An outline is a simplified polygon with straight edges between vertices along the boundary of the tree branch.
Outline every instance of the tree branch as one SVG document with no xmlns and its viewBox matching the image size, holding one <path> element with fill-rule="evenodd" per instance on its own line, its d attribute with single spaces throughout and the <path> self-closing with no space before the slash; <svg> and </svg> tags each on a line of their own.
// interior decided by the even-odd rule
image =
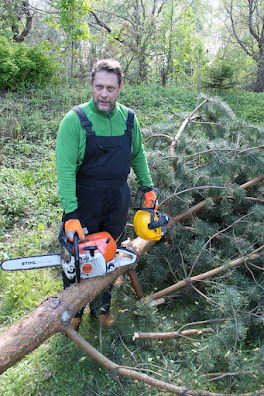
<svg viewBox="0 0 264 396">
<path fill-rule="evenodd" d="M 94 359 L 116 375 L 119 375 L 134 379 L 145 383 L 156 388 L 164 390 L 171 393 L 180 395 L 203 396 L 225 396 L 222 394 L 204 391 L 197 391 L 190 389 L 182 387 L 162 381 L 156 379 L 145 374 L 139 372 L 135 369 L 130 367 L 126 367 L 120 366 L 113 362 L 102 354 L 97 350 L 90 344 L 79 334 L 71 328 L 69 326 L 65 331 L 66 335 Z M 251 396 L 251 393 L 247 393 L 245 394 L 240 394 L 240 396 Z"/>
<path fill-rule="evenodd" d="M 169 287 L 155 293 L 145 298 L 146 301 L 154 300 L 156 299 L 160 299 L 161 297 L 168 296 L 176 291 L 193 283 L 205 280 L 222 272 L 235 268 L 240 265 L 247 262 L 249 260 L 255 260 L 260 258 L 263 254 L 257 254 L 264 249 L 264 244 L 262 246 L 244 257 L 241 257 L 226 264 L 221 266 L 214 269 L 198 275 L 184 279 Z"/>
<path fill-rule="evenodd" d="M 204 328 L 202 329 L 192 329 L 183 331 L 179 330 L 175 332 L 152 333 L 135 332 L 133 338 L 133 342 L 137 339 L 152 340 L 158 340 L 173 339 L 183 337 L 187 337 L 195 335 L 201 335 L 207 333 L 211 333 L 214 331 L 210 328 Z"/>
</svg>

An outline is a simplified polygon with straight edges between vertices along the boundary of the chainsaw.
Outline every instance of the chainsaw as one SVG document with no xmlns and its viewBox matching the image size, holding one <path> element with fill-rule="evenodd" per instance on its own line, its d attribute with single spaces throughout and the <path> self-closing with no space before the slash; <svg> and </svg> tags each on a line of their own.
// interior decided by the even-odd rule
<svg viewBox="0 0 264 396">
<path fill-rule="evenodd" d="M 86 235 L 84 241 L 79 242 L 77 233 L 74 234 L 73 243 L 66 239 L 62 228 L 59 235 L 59 240 L 62 246 L 61 254 L 56 254 L 33 256 L 12 259 L 6 260 L 1 263 L 1 268 L 6 271 L 27 270 L 61 266 L 63 271 L 68 279 L 73 281 L 74 277 L 78 283 L 81 279 L 85 279 L 104 275 L 114 270 L 119 267 L 132 264 L 136 261 L 137 257 L 135 253 L 125 248 L 117 248 L 116 242 L 110 234 L 106 231 Z"/>
</svg>

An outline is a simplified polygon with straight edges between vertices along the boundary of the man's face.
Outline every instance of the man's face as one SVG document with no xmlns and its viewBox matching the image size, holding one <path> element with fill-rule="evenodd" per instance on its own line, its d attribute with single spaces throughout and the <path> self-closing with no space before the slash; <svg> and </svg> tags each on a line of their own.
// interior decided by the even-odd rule
<svg viewBox="0 0 264 396">
<path fill-rule="evenodd" d="M 109 72 L 103 70 L 96 72 L 93 82 L 90 81 L 92 89 L 92 94 L 95 105 L 97 109 L 104 112 L 109 113 L 113 110 L 123 84 L 124 83 L 118 84 L 118 78 L 115 73 Z"/>
</svg>

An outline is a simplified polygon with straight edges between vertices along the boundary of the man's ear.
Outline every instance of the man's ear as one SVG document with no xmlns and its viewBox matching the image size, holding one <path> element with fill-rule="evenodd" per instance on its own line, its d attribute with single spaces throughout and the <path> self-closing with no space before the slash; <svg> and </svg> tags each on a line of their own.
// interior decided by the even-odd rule
<svg viewBox="0 0 264 396">
<path fill-rule="evenodd" d="M 123 86 L 123 80 L 120 85 L 120 90 Z"/>
<path fill-rule="evenodd" d="M 91 87 L 93 82 L 91 78 L 90 80 L 90 86 L 91 84 Z"/>
</svg>

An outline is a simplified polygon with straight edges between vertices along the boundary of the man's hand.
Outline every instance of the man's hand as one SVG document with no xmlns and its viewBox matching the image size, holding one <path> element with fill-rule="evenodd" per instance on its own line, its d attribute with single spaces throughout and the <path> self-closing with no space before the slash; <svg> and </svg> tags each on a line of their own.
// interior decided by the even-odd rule
<svg viewBox="0 0 264 396">
<path fill-rule="evenodd" d="M 145 204 L 147 208 L 154 208 L 156 210 L 158 209 L 157 201 L 155 206 L 155 208 L 154 205 L 156 200 L 157 200 L 157 196 L 155 192 L 152 190 L 145 193 Z"/>
<path fill-rule="evenodd" d="M 75 233 L 77 232 L 78 236 L 81 241 L 85 240 L 85 236 L 80 222 L 78 219 L 70 219 L 65 222 L 65 232 L 66 236 L 69 240 L 69 241 L 73 242 L 73 238 Z"/>
</svg>

